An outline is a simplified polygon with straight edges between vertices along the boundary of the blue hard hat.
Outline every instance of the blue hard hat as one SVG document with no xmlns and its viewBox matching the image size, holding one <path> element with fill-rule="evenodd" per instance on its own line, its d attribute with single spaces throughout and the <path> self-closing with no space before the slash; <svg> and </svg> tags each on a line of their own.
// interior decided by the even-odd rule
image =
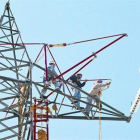
<svg viewBox="0 0 140 140">
<path fill-rule="evenodd" d="M 102 80 L 98 80 L 97 83 L 102 83 L 103 81 Z"/>
</svg>

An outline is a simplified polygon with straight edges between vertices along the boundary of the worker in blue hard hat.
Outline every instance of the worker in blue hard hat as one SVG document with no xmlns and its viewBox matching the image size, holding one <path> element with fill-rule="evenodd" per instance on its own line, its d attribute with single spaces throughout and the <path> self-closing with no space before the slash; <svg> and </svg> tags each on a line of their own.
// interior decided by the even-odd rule
<svg viewBox="0 0 140 140">
<path fill-rule="evenodd" d="M 83 88 L 81 87 L 85 86 L 86 82 L 86 79 L 85 81 L 81 83 L 80 81 L 82 77 L 82 75 L 83 74 L 79 73 L 75 75 L 72 75 L 70 78 L 71 82 L 72 80 L 73 85 L 79 88 Z M 74 92 L 74 96 L 75 98 L 74 103 L 76 103 L 76 105 L 80 107 L 80 101 L 79 101 L 75 99 L 81 99 L 81 94 L 79 90 L 75 88 L 72 88 Z M 82 107 L 81 106 L 81 108 L 82 108 Z"/>
<path fill-rule="evenodd" d="M 88 104 L 86 104 L 85 112 L 88 116 L 91 109 L 91 105 L 88 105 L 91 104 L 92 104 L 92 102 L 96 103 L 97 108 L 100 106 L 99 110 L 100 109 L 102 108 L 102 104 L 99 105 L 99 96 L 101 96 L 101 94 L 102 88 L 111 84 L 111 82 L 109 82 L 105 83 L 104 85 L 102 80 L 97 80 L 97 82 L 93 84 L 93 86 L 90 92 L 88 93 L 94 98 L 92 98 L 88 96 L 87 99 L 87 103 L 90 103 Z"/>
<path fill-rule="evenodd" d="M 48 72 L 48 81 L 46 81 L 46 75 L 44 71 L 43 79 L 44 87 L 41 91 L 41 94 L 44 95 L 46 93 L 48 85 L 49 85 L 49 81 L 50 81 L 56 77 L 57 75 L 56 71 L 55 70 L 55 62 L 54 61 L 50 61 L 48 68 L 47 66 Z M 60 80 L 59 79 L 55 79 L 57 80 L 53 81 L 53 83 L 55 87 L 55 89 L 60 89 Z M 49 73 L 49 71 L 53 73 L 53 75 Z"/>
</svg>

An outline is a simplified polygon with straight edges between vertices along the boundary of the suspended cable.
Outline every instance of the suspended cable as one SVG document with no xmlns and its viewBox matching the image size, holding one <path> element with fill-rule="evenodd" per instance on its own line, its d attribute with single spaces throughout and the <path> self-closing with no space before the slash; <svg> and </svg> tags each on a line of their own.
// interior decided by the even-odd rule
<svg viewBox="0 0 140 140">
<path fill-rule="evenodd" d="M 63 47 L 69 45 L 74 45 L 75 44 L 88 42 L 98 40 L 109 38 L 113 37 L 122 36 L 122 35 L 127 36 L 127 34 L 123 33 L 124 34 L 120 34 L 108 36 L 97 38 L 86 40 L 69 43 L 65 43 L 55 44 L 50 44 L 49 47 Z M 47 43 L 45 43 L 0 43 L 0 45 L 43 45 Z"/>
<path fill-rule="evenodd" d="M 101 109 L 100 101 L 101 93 L 99 96 L 99 140 L 102 140 L 102 136 L 101 125 L 101 111 L 100 113 Z M 100 92 L 101 92 L 101 91 L 100 90 Z"/>
<path fill-rule="evenodd" d="M 113 35 L 104 37 L 96 38 L 87 40 L 81 41 L 70 43 L 66 44 L 68 43 L 55 44 L 50 44 L 49 47 L 63 47 L 68 45 L 72 45 L 82 43 L 93 41 L 103 39 L 114 37 L 123 35 L 127 35 L 125 34 L 116 34 L 118 35 Z"/>
</svg>

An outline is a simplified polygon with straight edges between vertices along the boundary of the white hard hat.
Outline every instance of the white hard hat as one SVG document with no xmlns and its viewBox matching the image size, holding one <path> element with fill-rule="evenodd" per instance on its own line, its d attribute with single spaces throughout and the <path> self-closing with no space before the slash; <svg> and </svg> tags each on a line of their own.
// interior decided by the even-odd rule
<svg viewBox="0 0 140 140">
<path fill-rule="evenodd" d="M 50 61 L 49 64 L 55 64 L 55 62 L 54 61 Z"/>
<path fill-rule="evenodd" d="M 81 75 L 82 77 L 82 74 L 81 73 L 77 73 L 77 75 Z"/>
</svg>

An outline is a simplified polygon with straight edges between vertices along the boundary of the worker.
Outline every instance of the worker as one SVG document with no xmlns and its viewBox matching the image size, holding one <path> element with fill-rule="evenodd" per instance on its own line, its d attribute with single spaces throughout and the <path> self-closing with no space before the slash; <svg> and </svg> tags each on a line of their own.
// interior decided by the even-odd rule
<svg viewBox="0 0 140 140">
<path fill-rule="evenodd" d="M 90 92 L 88 93 L 94 98 L 92 98 L 88 96 L 87 99 L 87 103 L 88 103 L 92 104 L 92 100 L 95 104 L 96 101 L 96 106 L 99 107 L 99 97 L 101 93 L 102 88 L 111 84 L 111 82 L 108 82 L 104 84 L 102 82 L 104 81 L 100 80 L 97 80 L 97 82 L 93 84 L 93 86 Z M 91 109 L 91 105 L 86 104 L 85 112 L 88 116 Z M 100 104 L 100 108 L 99 109 L 103 108 L 102 107 L 102 104 Z"/>
<path fill-rule="evenodd" d="M 46 81 L 46 74 L 44 71 L 43 80 L 44 86 L 42 90 L 41 89 L 41 94 L 44 95 L 46 93 L 48 85 L 49 87 L 50 85 L 50 81 L 56 77 L 50 74 L 49 73 L 50 72 L 51 72 L 55 75 L 57 76 L 57 74 L 55 70 L 55 62 L 54 61 L 50 61 L 48 68 L 47 67 L 48 70 L 48 81 Z M 56 80 L 51 82 L 54 84 L 55 88 L 56 89 L 60 90 L 60 79 L 56 79 Z"/>
<path fill-rule="evenodd" d="M 70 78 L 71 82 L 72 80 L 73 85 L 79 88 L 83 88 L 81 87 L 85 86 L 86 80 L 82 83 L 80 81 L 81 77 L 82 79 L 82 75 L 83 74 L 79 73 L 76 75 L 72 75 Z M 76 99 L 81 99 L 81 94 L 79 90 L 75 88 L 72 88 L 74 92 L 74 96 L 75 100 L 73 102 L 77 104 L 76 105 L 80 107 L 80 101 L 77 101 Z M 82 106 L 81 109 L 83 109 Z M 77 107 L 76 109 L 78 109 Z"/>
</svg>

